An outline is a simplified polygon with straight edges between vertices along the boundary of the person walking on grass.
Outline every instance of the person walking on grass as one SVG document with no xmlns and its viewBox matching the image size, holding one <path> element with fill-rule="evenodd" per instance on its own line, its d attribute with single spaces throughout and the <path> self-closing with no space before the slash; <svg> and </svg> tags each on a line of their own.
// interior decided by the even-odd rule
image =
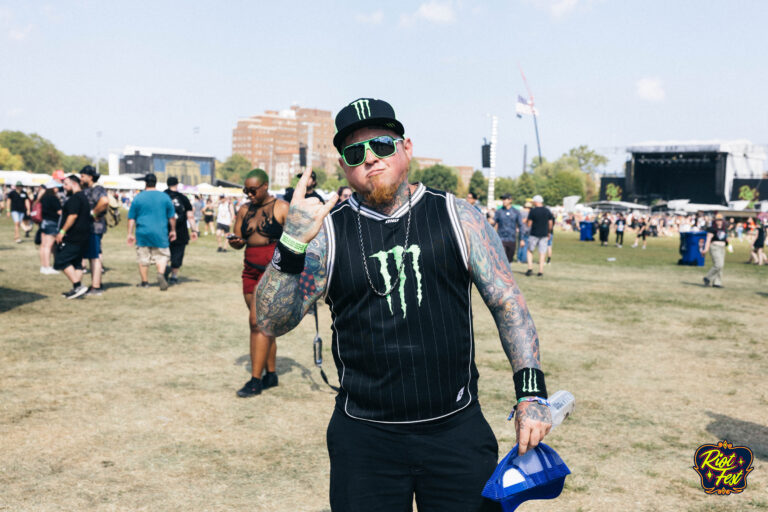
<svg viewBox="0 0 768 512">
<path fill-rule="evenodd" d="M 309 175 L 298 181 L 275 255 L 254 292 L 258 329 L 275 337 L 292 330 L 321 296 L 330 306 L 333 329 L 332 349 L 341 385 L 326 436 L 330 462 L 330 502 L 333 512 L 410 510 L 414 499 L 420 509 L 445 512 L 496 510 L 498 505 L 482 498 L 481 491 L 498 463 L 498 445 L 477 401 L 478 372 L 474 360 L 471 296 L 473 282 L 495 318 L 503 347 L 511 366 L 519 400 L 514 417 L 520 455 L 538 444 L 550 430 L 551 419 L 539 356 L 539 339 L 498 235 L 475 208 L 450 193 L 407 182 L 413 147 L 392 107 L 381 99 L 361 98 L 343 107 L 334 120 L 337 131 L 333 143 L 341 155 L 339 162 L 355 195 L 339 205 L 335 193 L 324 206 L 315 198 L 305 198 Z"/>
<path fill-rule="evenodd" d="M 543 199 L 541 195 L 535 195 L 532 200 L 533 206 L 529 212 L 526 222 L 529 229 L 529 236 L 527 246 L 527 261 L 528 269 L 525 276 L 531 276 L 533 272 L 533 250 L 539 251 L 539 268 L 537 276 L 542 278 L 547 255 L 549 238 L 553 231 L 554 223 L 554 218 L 551 212 L 547 207 L 543 206 Z"/>
<path fill-rule="evenodd" d="M 183 262 L 186 247 L 190 240 L 196 241 L 199 233 L 194 214 L 193 207 L 188 198 L 183 194 L 178 191 L 179 182 L 177 177 L 173 176 L 167 178 L 167 188 L 165 192 L 172 201 L 175 213 L 175 217 L 176 239 L 169 244 L 170 256 L 170 265 L 166 266 L 164 276 L 170 284 L 178 284 L 178 280 L 179 272 Z"/>
<path fill-rule="evenodd" d="M 602 246 L 607 246 L 610 232 L 611 224 L 611 220 L 607 212 L 602 215 L 598 228 L 599 230 L 599 239 Z"/>
<path fill-rule="evenodd" d="M 636 233 L 636 237 L 635 241 L 632 246 L 632 248 L 636 248 L 639 244 L 639 242 L 642 238 L 642 249 L 645 250 L 647 245 L 647 237 L 649 233 L 649 224 L 648 219 L 644 216 L 640 216 L 637 222 Z"/>
<path fill-rule="evenodd" d="M 168 286 L 164 273 L 170 258 L 169 243 L 176 239 L 176 222 L 173 204 L 168 195 L 156 190 L 157 177 L 151 173 L 144 176 L 145 189 L 134 198 L 128 213 L 128 230 L 127 241 L 128 245 L 136 244 L 137 260 L 141 281 L 137 286 L 148 289 L 148 268 L 152 263 L 157 267 L 157 281 L 161 291 L 167 290 Z"/>
<path fill-rule="evenodd" d="M 768 260 L 764 252 L 764 248 L 766 239 L 766 232 L 768 228 L 766 225 L 766 220 L 762 220 L 757 222 L 756 229 L 756 235 L 755 240 L 751 248 L 750 262 L 761 266 L 765 264 Z"/>
<path fill-rule="evenodd" d="M 39 252 L 41 265 L 39 273 L 48 275 L 53 274 L 58 274 L 59 272 L 53 269 L 51 262 L 53 258 L 53 251 L 54 245 L 59 228 L 62 206 L 57 193 L 57 189 L 63 185 L 52 180 L 45 184 L 45 190 L 39 200 L 41 204 L 42 214 L 42 220 L 40 225 L 41 235 L 41 242 Z"/>
<path fill-rule="evenodd" d="M 24 189 L 21 181 L 16 181 L 15 190 L 12 190 L 7 194 L 6 201 L 7 216 L 12 218 L 14 225 L 14 242 L 21 243 L 20 229 L 25 218 L 30 215 L 31 207 L 31 203 L 29 195 Z"/>
<path fill-rule="evenodd" d="M 73 174 L 65 178 L 63 185 L 68 197 L 62 208 L 61 227 L 55 239 L 58 246 L 54 267 L 55 270 L 62 271 L 72 284 L 72 289 L 62 295 L 67 299 L 73 299 L 83 296 L 89 290 L 81 284 L 82 272 L 82 261 L 87 251 L 92 221 L 88 199 L 82 191 L 79 177 Z"/>
<path fill-rule="evenodd" d="M 494 212 L 494 225 L 504 248 L 507 258 L 510 263 L 514 262 L 517 249 L 517 241 L 522 233 L 523 229 L 523 221 L 520 212 L 512 206 L 512 198 L 511 194 L 506 193 L 501 196 L 503 206 Z"/>
<path fill-rule="evenodd" d="M 619 213 L 615 222 L 616 247 L 622 248 L 624 236 L 624 232 L 626 225 L 626 220 L 623 214 Z"/>
<path fill-rule="evenodd" d="M 85 165 L 80 172 L 80 176 L 83 192 L 89 201 L 90 213 L 93 220 L 88 246 L 85 257 L 90 262 L 91 286 L 88 291 L 88 295 L 95 296 L 101 296 L 103 292 L 102 287 L 102 276 L 103 272 L 101 255 L 102 251 L 102 238 L 107 229 L 106 214 L 109 205 L 109 201 L 106 190 L 101 185 L 97 185 L 100 175 L 92 165 Z"/>
<path fill-rule="evenodd" d="M 226 234 L 229 234 L 234 216 L 234 209 L 229 197 L 221 195 L 217 207 L 216 226 L 217 246 L 217 252 L 227 252 L 224 246 Z"/>
<path fill-rule="evenodd" d="M 717 213 L 713 222 L 708 230 L 705 245 L 702 254 L 711 253 L 713 265 L 703 280 L 705 286 L 712 286 L 716 288 L 723 288 L 722 279 L 722 273 L 724 265 L 726 248 L 728 240 L 728 230 L 722 214 Z"/>
<path fill-rule="evenodd" d="M 205 229 L 204 235 L 207 236 L 215 233 L 215 226 L 214 222 L 215 218 L 215 210 L 212 201 L 213 200 L 209 197 L 205 200 L 205 204 L 202 211 L 203 215 L 203 221 Z"/>
<path fill-rule="evenodd" d="M 243 296 L 249 310 L 250 350 L 252 378 L 237 392 L 237 396 L 244 398 L 259 395 L 261 391 L 278 385 L 278 378 L 276 372 L 276 337 L 267 335 L 260 330 L 256 322 L 256 307 L 253 300 L 254 289 L 272 258 L 277 243 L 283 232 L 283 228 L 288 212 L 288 203 L 269 194 L 269 177 L 263 169 L 254 169 L 247 174 L 243 190 L 249 202 L 240 207 L 235 218 L 234 236 L 229 238 L 229 245 L 238 250 L 245 247 L 244 264 L 242 274 Z"/>
</svg>

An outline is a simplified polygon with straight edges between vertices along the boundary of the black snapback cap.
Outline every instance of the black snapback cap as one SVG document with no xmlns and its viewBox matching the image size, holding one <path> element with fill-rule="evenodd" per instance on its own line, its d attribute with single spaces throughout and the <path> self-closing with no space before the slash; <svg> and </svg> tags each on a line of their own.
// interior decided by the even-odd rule
<svg viewBox="0 0 768 512">
<path fill-rule="evenodd" d="M 359 98 L 342 108 L 336 116 L 335 121 L 336 134 L 333 139 L 333 144 L 341 154 L 343 141 L 350 133 L 362 127 L 374 125 L 389 129 L 401 136 L 405 135 L 402 123 L 396 117 L 395 112 L 391 105 L 383 100 L 371 98 Z"/>
</svg>

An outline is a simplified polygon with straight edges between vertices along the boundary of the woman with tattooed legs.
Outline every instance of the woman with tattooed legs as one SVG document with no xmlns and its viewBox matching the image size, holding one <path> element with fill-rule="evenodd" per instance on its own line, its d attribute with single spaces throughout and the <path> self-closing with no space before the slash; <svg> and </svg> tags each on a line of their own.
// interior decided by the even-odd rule
<svg viewBox="0 0 768 512">
<path fill-rule="evenodd" d="M 288 209 L 288 203 L 270 195 L 268 190 L 269 178 L 263 169 L 254 169 L 247 174 L 243 190 L 249 200 L 238 209 L 233 230 L 234 235 L 229 235 L 228 242 L 233 249 L 240 249 L 246 247 L 242 277 L 244 299 L 249 311 L 250 341 L 250 353 L 252 368 L 252 378 L 236 393 L 243 398 L 259 395 L 262 390 L 279 385 L 276 370 L 276 338 L 261 331 L 256 324 L 256 313 L 253 298 L 253 291 L 272 257 L 276 242 L 281 236 Z M 262 377 L 262 373 L 266 366 L 266 374 Z"/>
<path fill-rule="evenodd" d="M 414 497 L 420 510 L 462 511 L 498 510 L 498 504 L 481 498 L 481 490 L 497 464 L 498 446 L 477 402 L 477 371 L 474 361 L 470 295 L 473 282 L 495 318 L 503 347 L 512 368 L 517 398 L 515 425 L 520 454 L 537 445 L 551 429 L 551 419 L 540 361 L 538 336 L 524 299 L 515 282 L 500 239 L 479 211 L 450 194 L 407 182 L 412 143 L 390 105 L 382 100 L 363 97 L 342 108 L 335 120 L 337 132 L 333 142 L 342 157 L 338 160 L 355 195 L 334 208 L 336 195 L 324 205 L 306 196 L 307 174 L 297 183 L 283 233 L 271 264 L 254 292 L 258 327 L 269 335 L 281 335 L 295 328 L 314 302 L 324 296 L 333 317 L 333 353 L 339 372 L 340 390 L 326 436 L 331 466 L 330 499 L 332 511 L 409 511 Z"/>
</svg>

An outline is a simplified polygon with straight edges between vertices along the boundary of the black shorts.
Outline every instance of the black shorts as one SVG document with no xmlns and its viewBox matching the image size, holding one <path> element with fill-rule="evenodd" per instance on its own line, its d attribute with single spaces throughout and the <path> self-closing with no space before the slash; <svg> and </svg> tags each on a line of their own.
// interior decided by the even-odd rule
<svg viewBox="0 0 768 512">
<path fill-rule="evenodd" d="M 204 217 L 204 221 L 206 224 L 214 221 L 214 219 L 213 215 L 205 215 Z"/>
<path fill-rule="evenodd" d="M 330 460 L 330 504 L 333 512 L 411 512 L 414 494 L 419 511 L 464 512 L 501 511 L 499 504 L 481 497 L 482 489 L 497 465 L 498 447 L 492 431 L 477 405 L 470 410 L 459 412 L 435 425 L 413 424 L 407 433 L 387 426 L 350 418 L 341 411 L 335 409 L 327 431 L 327 442 Z"/>
<path fill-rule="evenodd" d="M 230 225 L 223 224 L 221 223 L 217 223 L 216 228 L 217 226 L 217 230 L 220 230 L 225 233 L 229 233 L 230 229 Z"/>
<path fill-rule="evenodd" d="M 187 244 L 171 244 L 169 247 L 171 256 L 170 259 L 170 267 L 176 269 L 181 268 L 183 261 L 186 245 Z"/>
<path fill-rule="evenodd" d="M 82 260 L 85 256 L 88 248 L 88 240 L 82 243 L 63 242 L 57 246 L 55 257 L 55 262 L 53 266 L 54 270 L 63 270 L 71 265 L 76 269 L 82 269 Z"/>
</svg>

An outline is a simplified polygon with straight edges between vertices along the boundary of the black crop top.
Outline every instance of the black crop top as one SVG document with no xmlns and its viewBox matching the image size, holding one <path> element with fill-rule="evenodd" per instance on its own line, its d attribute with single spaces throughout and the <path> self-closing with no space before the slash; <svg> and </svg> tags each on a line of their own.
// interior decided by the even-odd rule
<svg viewBox="0 0 768 512">
<path fill-rule="evenodd" d="M 275 198 L 270 203 L 254 205 L 250 204 L 244 217 L 241 230 L 244 239 L 248 239 L 252 234 L 257 233 L 273 242 L 278 241 L 282 234 L 283 228 L 281 224 L 275 219 L 274 212 Z"/>
</svg>

